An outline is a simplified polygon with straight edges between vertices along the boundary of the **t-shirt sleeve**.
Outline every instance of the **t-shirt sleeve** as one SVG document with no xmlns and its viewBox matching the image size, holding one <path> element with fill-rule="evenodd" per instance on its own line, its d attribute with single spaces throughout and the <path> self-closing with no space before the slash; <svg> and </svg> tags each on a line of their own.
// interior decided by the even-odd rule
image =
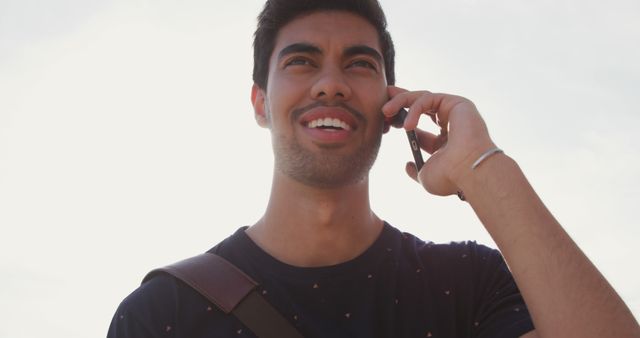
<svg viewBox="0 0 640 338">
<path fill-rule="evenodd" d="M 475 247 L 475 262 L 474 266 L 475 272 L 474 294 L 475 324 L 475 337 L 519 337 L 530 331 L 535 330 L 524 300 L 501 254 L 496 250 L 473 243 Z"/>
<path fill-rule="evenodd" d="M 123 302 L 116 312 L 112 320 L 108 331 L 107 338 L 135 338 L 133 337 L 148 338 L 157 337 L 152 334 L 149 329 L 140 319 L 135 317 L 135 314 L 128 310 Z"/>
<path fill-rule="evenodd" d="M 175 283 L 170 276 L 159 275 L 142 285 L 121 302 L 113 317 L 107 334 L 107 338 L 157 338 L 161 337 L 165 338 L 174 337 L 175 307 L 175 297 L 171 297 L 175 292 Z M 158 295 L 165 295 L 159 298 Z"/>
</svg>

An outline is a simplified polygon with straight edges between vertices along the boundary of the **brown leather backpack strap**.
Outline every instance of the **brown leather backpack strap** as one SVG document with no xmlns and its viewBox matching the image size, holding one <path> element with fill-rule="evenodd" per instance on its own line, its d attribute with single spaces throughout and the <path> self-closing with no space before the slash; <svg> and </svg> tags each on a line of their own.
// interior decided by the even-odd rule
<svg viewBox="0 0 640 338">
<path fill-rule="evenodd" d="M 257 283 L 238 268 L 223 258 L 213 253 L 204 253 L 152 271 L 145 276 L 143 283 L 159 273 L 168 273 L 181 280 L 204 296 L 226 314 L 232 313 L 255 334 L 261 338 L 299 338 L 303 337 L 283 316 L 256 291 Z"/>
<path fill-rule="evenodd" d="M 221 310 L 227 314 L 231 313 L 233 310 L 258 284 L 252 279 L 223 258 L 217 255 L 208 253 L 204 253 L 175 263 L 165 267 L 153 270 L 144 278 L 143 283 L 157 274 L 162 272 L 168 273 L 181 280 L 204 296 L 212 302 Z"/>
</svg>

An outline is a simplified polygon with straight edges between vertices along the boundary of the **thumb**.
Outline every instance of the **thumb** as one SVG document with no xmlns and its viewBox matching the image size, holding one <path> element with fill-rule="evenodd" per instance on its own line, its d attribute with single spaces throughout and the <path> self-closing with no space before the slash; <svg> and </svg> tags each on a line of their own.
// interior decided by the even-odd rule
<svg viewBox="0 0 640 338">
<path fill-rule="evenodd" d="M 418 177 L 418 172 L 416 166 L 414 162 L 407 162 L 405 168 L 405 170 L 409 177 L 411 177 L 414 181 L 419 182 Z"/>
</svg>

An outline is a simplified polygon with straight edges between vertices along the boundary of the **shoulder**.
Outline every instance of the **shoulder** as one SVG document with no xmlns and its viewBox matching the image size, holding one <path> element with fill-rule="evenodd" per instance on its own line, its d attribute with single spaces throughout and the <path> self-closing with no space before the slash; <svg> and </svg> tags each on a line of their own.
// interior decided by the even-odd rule
<svg viewBox="0 0 640 338">
<path fill-rule="evenodd" d="M 472 326 L 474 332 L 481 333 L 485 336 L 518 336 L 533 329 L 533 325 L 522 297 L 503 257 L 499 251 L 472 241 L 454 242 L 439 244 L 423 241 L 410 234 L 403 234 L 404 261 L 414 261 L 425 274 L 426 285 L 434 292 L 433 301 L 442 300 L 441 304 L 446 308 L 449 300 L 455 302 L 457 316 L 466 319 Z"/>
<path fill-rule="evenodd" d="M 206 336 L 224 329 L 229 330 L 228 326 L 233 323 L 226 321 L 227 317 L 204 297 L 195 290 L 180 280 L 166 273 L 158 273 L 145 282 L 122 301 L 113 317 L 108 338 L 176 337 L 195 337 Z"/>
<path fill-rule="evenodd" d="M 466 241 L 443 243 L 436 243 L 428 241 L 424 241 L 414 235 L 407 233 L 402 233 L 402 245 L 405 255 L 415 256 L 424 263 L 449 266 L 462 264 L 467 266 L 469 263 L 482 265 L 501 264 L 503 261 L 502 256 L 498 250 L 489 247 L 478 243 L 474 241 Z"/>
<path fill-rule="evenodd" d="M 169 333 L 174 327 L 175 310 L 178 297 L 179 287 L 176 280 L 171 276 L 164 274 L 159 274 L 136 289 L 120 303 L 111 323 L 108 337 L 121 337 L 125 338 L 132 337 L 155 337 L 160 335 Z"/>
<path fill-rule="evenodd" d="M 141 285 L 122 301 L 120 307 L 128 311 L 139 312 L 151 309 L 166 309 L 175 303 L 179 289 L 178 281 L 173 277 L 167 274 L 159 273 Z"/>
<path fill-rule="evenodd" d="M 186 328 L 198 327 L 200 336 L 210 336 L 213 328 L 202 323 L 215 323 L 218 327 L 225 328 L 224 316 L 204 297 L 195 290 L 176 278 L 164 272 L 154 272 L 151 277 L 125 298 L 120 304 L 113 317 L 109 330 L 108 338 L 178 337 L 185 336 Z M 228 252 L 233 252 L 234 244 L 242 232 L 243 227 L 234 234 L 217 245 L 209 251 L 223 256 L 229 256 Z M 193 337 L 198 336 L 194 331 L 188 331 L 186 336 Z"/>
<path fill-rule="evenodd" d="M 465 241 L 463 242 L 453 242 L 442 244 L 428 243 L 419 249 L 419 253 L 423 259 L 431 261 L 437 261 L 443 264 L 456 265 L 462 264 L 467 265 L 471 264 L 475 266 L 481 265 L 482 266 L 498 265 L 503 263 L 502 254 L 497 250 L 473 241 Z"/>
<path fill-rule="evenodd" d="M 511 274 L 500 252 L 497 250 L 473 241 L 467 241 L 443 243 L 435 243 L 422 240 L 408 233 L 402 233 L 402 249 L 401 266 L 405 265 L 413 269 L 418 269 L 429 272 L 429 278 L 432 282 L 436 282 L 468 288 L 474 285 L 483 284 L 498 277 L 505 282 L 511 280 Z"/>
</svg>

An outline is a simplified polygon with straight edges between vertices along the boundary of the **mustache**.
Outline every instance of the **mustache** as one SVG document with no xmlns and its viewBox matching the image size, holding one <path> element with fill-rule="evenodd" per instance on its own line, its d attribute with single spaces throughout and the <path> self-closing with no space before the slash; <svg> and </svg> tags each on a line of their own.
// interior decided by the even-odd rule
<svg viewBox="0 0 640 338">
<path fill-rule="evenodd" d="M 352 107 L 344 103 L 329 104 L 322 102 L 315 102 L 313 103 L 293 110 L 291 115 L 291 119 L 295 121 L 303 114 L 308 111 L 318 107 L 339 107 L 345 110 L 355 117 L 360 123 L 365 123 L 366 121 L 364 114 Z"/>
</svg>

